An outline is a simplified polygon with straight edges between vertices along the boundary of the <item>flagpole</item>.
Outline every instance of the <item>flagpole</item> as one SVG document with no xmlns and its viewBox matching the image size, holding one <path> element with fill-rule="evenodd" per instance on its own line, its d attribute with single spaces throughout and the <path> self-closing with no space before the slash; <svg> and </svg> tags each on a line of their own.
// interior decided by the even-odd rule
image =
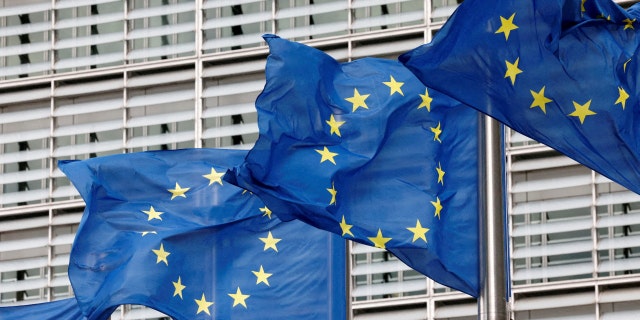
<svg viewBox="0 0 640 320">
<path fill-rule="evenodd" d="M 504 233 L 503 162 L 501 132 L 501 125 L 495 120 L 485 115 L 484 124 L 484 142 L 485 147 L 484 158 L 484 192 L 485 216 L 481 215 L 480 258 L 480 277 L 481 290 L 478 302 L 478 320 L 508 320 L 506 309 L 506 278 L 504 258 Z"/>
</svg>

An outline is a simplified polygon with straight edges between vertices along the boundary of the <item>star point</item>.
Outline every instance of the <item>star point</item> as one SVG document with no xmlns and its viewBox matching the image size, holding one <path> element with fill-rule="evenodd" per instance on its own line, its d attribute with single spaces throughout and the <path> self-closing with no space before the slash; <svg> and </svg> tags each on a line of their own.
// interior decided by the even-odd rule
<svg viewBox="0 0 640 320">
<path fill-rule="evenodd" d="M 352 112 L 355 112 L 358 108 L 362 107 L 363 108 L 368 109 L 368 105 L 367 107 L 365 100 L 369 97 L 369 94 L 361 95 L 360 94 L 357 89 L 354 89 L 354 96 L 344 99 L 352 103 Z"/>
<path fill-rule="evenodd" d="M 514 63 L 510 63 L 510 62 L 505 60 L 507 70 L 504 77 L 505 78 L 509 77 L 511 81 L 512 85 L 515 85 L 516 77 L 519 74 L 523 72 L 518 66 L 519 62 L 519 58 L 517 58 Z"/>
<path fill-rule="evenodd" d="M 213 183 L 217 183 L 221 185 L 223 185 L 222 178 L 224 176 L 225 172 L 218 172 L 213 168 L 211 168 L 211 172 L 209 174 L 205 175 L 203 175 L 203 177 L 208 179 L 209 181 L 209 186 L 213 184 Z"/>
<path fill-rule="evenodd" d="M 390 96 L 397 92 L 398 94 L 399 92 L 402 96 L 404 95 L 401 89 L 401 88 L 404 84 L 404 82 L 397 82 L 392 75 L 391 77 L 390 75 L 390 81 L 386 82 L 383 82 L 383 84 L 387 85 L 390 89 Z"/>
<path fill-rule="evenodd" d="M 505 17 L 500 16 L 501 25 L 499 29 L 495 32 L 495 34 L 502 33 L 504 34 L 505 38 L 507 41 L 510 34 L 510 32 L 518 28 L 518 26 L 513 23 L 513 20 L 515 16 L 515 12 L 507 19 L 503 18 Z"/>
<path fill-rule="evenodd" d="M 161 215 L 165 212 L 160 212 L 155 210 L 153 206 L 152 207 L 151 205 L 149 210 L 142 210 L 142 212 L 148 215 L 148 221 L 150 221 L 153 219 L 155 219 L 162 220 Z"/>
<path fill-rule="evenodd" d="M 234 299 L 233 306 L 231 307 L 234 307 L 239 304 L 240 304 L 246 308 L 247 308 L 246 301 L 246 299 L 250 297 L 250 295 L 248 295 L 242 294 L 242 293 L 239 287 L 238 286 L 236 293 L 234 294 L 227 294 Z"/>
<path fill-rule="evenodd" d="M 427 242 L 426 235 L 426 234 L 430 229 L 422 227 L 422 226 L 419 220 L 417 220 L 416 225 L 417 226 L 413 227 L 406 228 L 413 233 L 413 238 L 412 242 L 414 242 L 419 239 L 422 239 L 425 243 Z"/>
<path fill-rule="evenodd" d="M 332 186 L 333 187 L 325 189 L 331 194 L 331 199 L 329 205 L 336 204 L 336 200 L 337 190 L 336 190 L 333 182 L 332 181 Z"/>
<path fill-rule="evenodd" d="M 442 143 L 441 138 L 440 140 L 440 135 L 442 132 L 441 128 L 441 124 L 439 121 L 438 124 L 436 127 L 431 127 L 430 129 L 434 134 L 434 141 L 438 141 L 438 142 Z"/>
<path fill-rule="evenodd" d="M 626 106 L 626 102 L 629 97 L 630 97 L 628 93 L 622 87 L 618 87 L 619 95 L 618 99 L 615 101 L 615 105 L 616 104 L 620 103 L 622 107 L 623 111 L 624 110 Z"/>
<path fill-rule="evenodd" d="M 550 99 L 545 96 L 545 86 L 543 86 L 541 90 L 537 92 L 530 90 L 531 95 L 532 95 L 534 100 L 530 106 L 530 108 L 539 107 L 546 115 L 546 104 L 551 102 L 554 101 Z"/>
<path fill-rule="evenodd" d="M 422 101 L 420 105 L 419 104 L 418 109 L 423 108 L 427 109 L 428 113 L 429 111 L 430 113 L 431 103 L 433 100 L 434 99 L 429 96 L 428 88 L 425 88 L 425 93 L 424 95 L 420 94 L 418 95 L 421 97 Z"/>
<path fill-rule="evenodd" d="M 626 69 L 629 62 L 631 62 L 632 59 L 631 58 L 627 60 L 623 63 L 623 71 L 626 72 Z"/>
<path fill-rule="evenodd" d="M 172 281 L 172 283 L 174 287 L 174 292 L 173 296 L 175 297 L 177 294 L 182 300 L 183 298 L 182 292 L 186 287 L 186 286 L 182 284 L 180 275 L 176 283 Z"/>
<path fill-rule="evenodd" d="M 321 163 L 325 161 L 329 161 L 335 165 L 336 165 L 336 163 L 334 157 L 340 154 L 329 151 L 329 149 L 325 146 L 323 150 L 320 150 L 316 149 L 315 151 L 321 155 L 322 156 L 320 162 Z"/>
<path fill-rule="evenodd" d="M 436 201 L 431 201 L 431 203 L 434 207 L 435 208 L 435 212 L 434 216 L 437 216 L 439 220 L 440 219 L 441 209 L 442 211 L 443 207 L 441 204 L 439 197 L 436 197 Z"/>
<path fill-rule="evenodd" d="M 444 169 L 443 171 L 440 163 L 439 161 L 438 167 L 436 169 L 438 175 L 438 179 L 437 182 L 442 184 L 443 186 L 444 184 L 444 178 L 443 180 L 445 173 Z"/>
<path fill-rule="evenodd" d="M 168 267 L 168 262 L 167 258 L 170 254 L 170 252 L 165 251 L 162 242 L 159 249 L 152 249 L 153 253 L 156 254 L 157 258 L 156 264 L 157 263 L 164 262 Z"/>
<path fill-rule="evenodd" d="M 634 27 L 633 24 L 636 20 L 637 19 L 632 19 L 626 18 L 626 19 L 622 21 L 625 23 L 624 29 L 622 30 L 632 29 L 633 31 Z"/>
<path fill-rule="evenodd" d="M 196 313 L 197 314 L 204 312 L 209 315 L 211 315 L 210 310 L 209 312 L 209 307 L 214 304 L 214 302 L 210 302 L 206 300 L 205 295 L 203 292 L 201 299 L 200 300 L 194 299 L 198 306 L 198 309 Z"/>
<path fill-rule="evenodd" d="M 273 237 L 271 232 L 269 230 L 267 238 L 258 238 L 265 244 L 264 247 L 263 251 L 265 251 L 270 248 L 277 252 L 278 252 L 278 250 L 276 244 L 282 240 L 283 239 L 275 238 Z"/>
<path fill-rule="evenodd" d="M 342 231 L 342 235 L 343 237 L 347 234 L 351 236 L 352 237 L 354 237 L 353 233 L 349 230 L 353 227 L 353 225 L 347 224 L 345 218 L 344 214 L 342 217 L 342 221 L 340 222 L 340 226 Z"/>
<path fill-rule="evenodd" d="M 263 266 L 261 264 L 260 267 L 259 271 L 252 271 L 253 274 L 257 277 L 256 284 L 263 283 L 267 285 L 268 286 L 270 286 L 268 279 L 273 274 L 264 272 Z"/>
<path fill-rule="evenodd" d="M 596 112 L 589 110 L 590 106 L 591 100 L 590 100 L 585 103 L 585 104 L 581 105 L 574 101 L 573 102 L 573 106 L 574 104 L 575 111 L 569 114 L 569 116 L 573 116 L 578 117 L 581 123 L 582 124 L 583 124 L 586 117 L 591 115 L 595 115 L 597 113 Z"/>
<path fill-rule="evenodd" d="M 336 121 L 334 116 L 333 114 L 329 117 L 331 118 L 325 122 L 330 126 L 330 134 L 335 134 L 340 137 L 341 137 L 341 133 L 339 128 L 346 122 L 344 121 Z"/>
<path fill-rule="evenodd" d="M 265 205 L 264 207 L 258 209 L 263 213 L 263 216 L 267 216 L 270 220 L 271 218 L 272 211 Z"/>
<path fill-rule="evenodd" d="M 173 189 L 167 189 L 172 195 L 171 200 L 172 200 L 177 197 L 181 197 L 186 198 L 186 197 L 185 193 L 191 188 L 183 188 L 176 182 L 175 188 Z"/>
<path fill-rule="evenodd" d="M 375 247 L 383 249 L 386 249 L 386 243 L 390 241 L 393 238 L 389 238 L 383 237 L 381 229 L 378 229 L 378 233 L 377 233 L 376 237 L 368 237 L 369 240 L 373 243 Z"/>
</svg>

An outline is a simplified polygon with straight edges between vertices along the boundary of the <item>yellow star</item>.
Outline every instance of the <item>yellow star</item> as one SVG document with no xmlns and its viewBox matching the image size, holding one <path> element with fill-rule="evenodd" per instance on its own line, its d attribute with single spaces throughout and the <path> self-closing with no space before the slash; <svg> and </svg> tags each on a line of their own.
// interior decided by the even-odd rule
<svg viewBox="0 0 640 320">
<path fill-rule="evenodd" d="M 172 195 L 171 200 L 172 200 L 177 197 L 181 197 L 186 198 L 186 197 L 185 193 L 191 188 L 181 188 L 177 181 L 174 189 L 168 189 L 168 191 L 172 193 Z"/>
<path fill-rule="evenodd" d="M 182 291 L 186 288 L 181 282 L 181 277 L 179 277 L 177 282 L 172 282 L 174 287 L 174 292 L 173 296 L 179 295 L 180 298 L 183 299 Z"/>
<path fill-rule="evenodd" d="M 334 204 L 336 203 L 336 199 L 337 191 L 334 186 L 334 184 L 332 181 L 332 186 L 333 187 L 325 189 L 331 194 L 331 199 L 329 205 Z"/>
<path fill-rule="evenodd" d="M 582 124 L 583 124 L 585 119 L 587 116 L 597 114 L 589 109 L 591 101 L 590 99 L 589 101 L 582 105 L 578 104 L 577 102 L 573 101 L 573 106 L 574 104 L 575 111 L 569 114 L 569 116 L 574 116 L 579 118 L 581 123 Z"/>
<path fill-rule="evenodd" d="M 268 237 L 266 238 L 259 238 L 261 241 L 265 243 L 263 251 L 265 251 L 269 248 L 273 249 L 274 251 L 278 252 L 278 250 L 276 244 L 282 239 L 274 238 L 273 238 L 272 234 L 269 230 Z"/>
<path fill-rule="evenodd" d="M 339 128 L 346 122 L 344 121 L 336 121 L 333 114 L 330 116 L 330 120 L 327 120 L 326 122 L 330 127 L 330 134 L 335 134 L 340 137 L 341 135 Z"/>
<path fill-rule="evenodd" d="M 342 222 L 341 220 L 340 226 L 342 230 L 342 235 L 344 238 L 345 234 L 351 235 L 349 236 L 354 237 L 353 233 L 349 230 L 351 229 L 353 225 L 347 224 L 345 218 L 343 214 L 342 218 Z"/>
<path fill-rule="evenodd" d="M 163 247 L 163 246 L 162 242 L 161 245 L 159 249 L 152 249 L 152 250 L 157 256 L 157 263 L 164 262 L 168 267 L 168 262 L 167 258 L 170 254 L 170 252 L 165 251 Z"/>
<path fill-rule="evenodd" d="M 581 11 L 582 13 L 586 12 L 585 6 L 584 5 L 587 0 L 581 0 Z"/>
<path fill-rule="evenodd" d="M 264 272 L 263 266 L 261 265 L 259 271 L 252 271 L 253 274 L 257 277 L 256 284 L 263 283 L 264 283 L 268 286 L 270 286 L 268 279 L 273 274 Z"/>
<path fill-rule="evenodd" d="M 637 20 L 636 19 L 630 20 L 632 19 L 626 18 L 626 19 L 622 21 L 625 22 L 625 26 L 623 30 L 630 29 L 634 29 L 633 23 Z"/>
<path fill-rule="evenodd" d="M 515 13 L 514 13 L 507 19 L 503 18 L 505 17 L 500 16 L 501 24 L 500 28 L 495 32 L 496 34 L 501 33 L 503 33 L 505 37 L 505 41 L 506 39 L 507 41 L 511 31 L 516 29 L 519 27 L 513 23 L 513 18 L 514 20 Z"/>
<path fill-rule="evenodd" d="M 204 175 L 202 176 L 208 179 L 209 179 L 209 185 L 211 185 L 214 183 L 218 183 L 221 185 L 223 185 L 221 177 L 226 173 L 222 172 L 218 172 L 213 168 L 211 168 L 211 173 L 206 175 Z"/>
<path fill-rule="evenodd" d="M 534 100 L 530 106 L 530 108 L 539 107 L 546 115 L 546 103 L 548 103 L 552 102 L 552 100 L 544 96 L 545 86 L 543 86 L 541 90 L 537 92 L 530 90 L 531 95 L 532 95 Z"/>
<path fill-rule="evenodd" d="M 435 212 L 434 216 L 437 216 L 439 220 L 440 218 L 441 211 L 443 208 L 443 206 L 441 205 L 439 197 L 436 197 L 436 201 L 431 201 L 431 203 L 435 208 Z"/>
<path fill-rule="evenodd" d="M 383 237 L 381 230 L 382 229 L 379 229 L 376 237 L 368 237 L 369 240 L 378 248 L 385 249 L 386 247 L 386 243 L 392 239 L 393 238 L 387 238 Z"/>
<path fill-rule="evenodd" d="M 621 87 L 618 87 L 619 92 L 619 96 L 615 103 L 616 104 L 620 103 L 624 111 L 626 104 L 626 100 L 630 97 L 628 93 Z"/>
<path fill-rule="evenodd" d="M 444 181 L 443 180 L 445 173 L 445 171 L 443 171 L 440 162 L 438 166 L 436 169 L 436 170 L 438 174 L 438 183 L 442 183 L 440 184 L 444 185 Z"/>
<path fill-rule="evenodd" d="M 260 212 L 264 213 L 263 214 L 263 216 L 267 216 L 270 220 L 271 218 L 272 211 L 266 206 L 262 208 L 259 208 Z"/>
<path fill-rule="evenodd" d="M 365 100 L 368 98 L 369 94 L 361 95 L 359 93 L 357 89 L 354 89 L 354 95 L 355 96 L 344 99 L 352 103 L 352 112 L 354 112 L 360 107 L 367 109 L 369 108 L 366 104 Z"/>
<path fill-rule="evenodd" d="M 399 94 L 404 95 L 400 87 L 404 85 L 404 82 L 396 82 L 396 80 L 392 77 L 394 76 L 390 76 L 390 81 L 388 82 L 383 82 L 383 84 L 388 85 L 386 86 L 390 87 L 390 95 L 392 95 L 396 92 L 401 93 Z"/>
<path fill-rule="evenodd" d="M 513 64 L 508 61 L 505 60 L 507 70 L 504 77 L 505 78 L 509 77 L 511 79 L 512 85 L 515 85 L 516 76 L 521 73 L 524 72 L 518 68 L 519 61 L 518 57 L 515 62 Z"/>
<path fill-rule="evenodd" d="M 148 211 L 142 210 L 142 212 L 148 215 L 148 221 L 155 219 L 161 220 L 163 219 L 159 216 L 165 212 L 161 212 L 155 211 L 155 210 L 153 206 L 150 206 L 150 208 Z"/>
<path fill-rule="evenodd" d="M 334 159 L 334 157 L 338 155 L 337 153 L 330 152 L 326 146 L 325 146 L 323 150 L 318 150 L 316 149 L 315 151 L 322 155 L 320 162 L 321 163 L 328 160 L 329 161 L 335 165 L 336 163 Z"/>
<path fill-rule="evenodd" d="M 418 95 L 422 98 L 422 102 L 421 103 L 418 107 L 418 109 L 422 108 L 426 108 L 430 113 L 431 103 L 433 100 L 434 99 L 429 96 L 428 88 L 425 88 L 425 93 L 424 95 L 420 94 Z"/>
<path fill-rule="evenodd" d="M 439 137 L 442 132 L 441 128 L 441 124 L 440 121 L 436 127 L 432 127 L 430 128 L 431 130 L 434 134 L 434 141 L 438 141 L 438 142 L 442 143 L 442 142 Z"/>
<path fill-rule="evenodd" d="M 212 302 L 206 301 L 206 299 L 204 294 L 203 292 L 202 297 L 200 300 L 194 299 L 198 306 L 197 314 L 204 312 L 209 315 L 211 315 L 209 309 L 210 306 L 214 304 L 214 302 Z"/>
<path fill-rule="evenodd" d="M 242 294 L 242 293 L 239 287 L 238 286 L 236 293 L 234 294 L 227 294 L 234 299 L 233 307 L 234 307 L 239 304 L 243 305 L 246 309 L 247 307 L 246 302 L 245 300 L 250 297 L 250 295 L 246 295 Z"/>
<path fill-rule="evenodd" d="M 413 233 L 413 241 L 411 242 L 415 242 L 417 239 L 421 239 L 426 242 L 427 242 L 426 235 L 426 231 L 427 233 L 430 229 L 422 227 L 422 226 L 419 220 L 417 220 L 416 226 L 407 228 L 407 229 Z"/>
<path fill-rule="evenodd" d="M 631 58 L 629 59 L 628 60 L 624 62 L 623 67 L 623 71 L 626 72 L 626 70 L 627 64 L 632 60 Z"/>
</svg>

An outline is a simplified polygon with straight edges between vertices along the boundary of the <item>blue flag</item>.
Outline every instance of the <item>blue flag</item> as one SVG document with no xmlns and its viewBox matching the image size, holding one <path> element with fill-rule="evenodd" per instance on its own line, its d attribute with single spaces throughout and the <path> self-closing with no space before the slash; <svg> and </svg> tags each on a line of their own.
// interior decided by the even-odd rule
<svg viewBox="0 0 640 320">
<path fill-rule="evenodd" d="M 5 320 L 86 320 L 79 308 L 75 297 L 66 299 L 48 302 L 26 305 L 4 307 L 0 307 L 0 319 Z"/>
<path fill-rule="evenodd" d="M 640 193 L 640 111 L 638 107 L 640 92 L 638 85 L 640 37 L 639 4 L 634 5 L 627 12 L 610 0 L 551 0 L 531 1 L 497 0 L 488 5 L 485 0 L 465 0 L 431 43 L 402 55 L 399 59 L 416 74 L 421 81 L 487 114 L 523 134 L 561 152 L 631 190 Z"/>
<path fill-rule="evenodd" d="M 108 156 L 81 161 L 61 162 L 60 166 L 80 192 L 87 205 L 70 255 L 69 277 L 81 309 L 88 319 L 104 319 L 120 304 L 136 304 L 148 306 L 177 319 L 346 319 L 345 260 L 345 240 L 297 221 L 282 222 L 254 195 L 221 180 L 227 169 L 242 162 L 247 151 L 211 149 L 186 149 L 174 151 L 149 152 Z"/>
<path fill-rule="evenodd" d="M 271 35 L 266 35 L 271 52 L 266 65 L 266 85 L 257 102 L 260 137 L 242 165 L 225 178 L 255 193 L 283 220 L 299 219 L 320 228 L 364 244 L 388 250 L 409 266 L 438 282 L 474 296 L 478 295 L 478 112 L 422 85 L 408 70 L 395 60 L 369 58 L 341 64 L 321 51 Z"/>
</svg>

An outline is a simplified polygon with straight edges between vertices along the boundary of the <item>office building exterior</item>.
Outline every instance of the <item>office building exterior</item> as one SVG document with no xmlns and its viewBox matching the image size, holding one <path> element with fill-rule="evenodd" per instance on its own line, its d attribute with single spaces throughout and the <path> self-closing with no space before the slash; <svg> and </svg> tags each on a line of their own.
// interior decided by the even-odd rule
<svg viewBox="0 0 640 320">
<path fill-rule="evenodd" d="M 393 58 L 430 40 L 458 4 L 455 0 L 23 0 L 3 0 L 0 9 L 0 306 L 23 304 L 62 299 L 74 295 L 67 276 L 69 253 L 83 210 L 83 202 L 56 165 L 57 161 L 149 150 L 187 148 L 250 148 L 257 137 L 256 111 L 252 104 L 264 85 L 264 66 L 268 50 L 260 34 L 272 33 L 319 48 L 343 62 L 368 56 Z M 636 319 L 640 311 L 640 197 L 539 143 L 507 130 L 506 143 L 507 196 L 511 298 L 509 313 L 516 319 Z M 360 320 L 393 319 L 476 319 L 477 308 L 475 299 L 432 282 L 383 251 L 358 244 L 349 245 L 350 317 Z M 156 311 L 136 306 L 123 306 L 111 319 L 155 319 L 164 317 Z"/>
</svg>

